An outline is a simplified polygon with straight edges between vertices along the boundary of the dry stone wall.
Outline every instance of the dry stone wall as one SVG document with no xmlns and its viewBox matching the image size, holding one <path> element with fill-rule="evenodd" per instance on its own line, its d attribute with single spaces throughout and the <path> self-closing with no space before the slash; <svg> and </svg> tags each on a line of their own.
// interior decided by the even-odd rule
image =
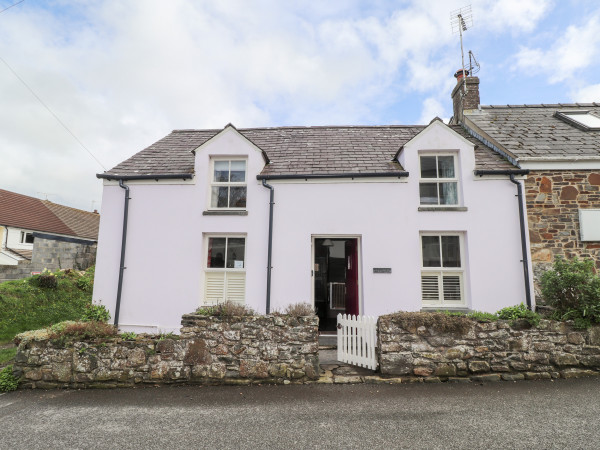
<svg viewBox="0 0 600 450">
<path fill-rule="evenodd" d="M 484 381 L 563 378 L 596 375 L 600 374 L 600 326 L 585 331 L 575 330 L 567 323 L 542 320 L 538 327 L 527 328 L 522 326 L 511 327 L 508 321 L 485 323 L 473 322 L 467 331 L 455 333 L 439 333 L 435 328 L 422 326 L 404 328 L 399 320 L 391 316 L 381 316 L 378 322 L 379 360 L 382 375 L 393 376 L 422 377 L 426 381 L 465 380 Z"/>
<path fill-rule="evenodd" d="M 74 388 L 129 387 L 146 384 L 196 383 L 201 384 L 249 384 L 254 382 L 289 383 L 318 379 L 318 321 L 317 317 L 252 316 L 227 319 L 186 314 L 182 320 L 182 327 L 179 339 L 139 336 L 134 340 L 114 339 L 95 342 L 77 342 L 66 344 L 50 340 L 20 342 L 14 365 L 15 376 L 22 377 L 22 388 Z"/>
<path fill-rule="evenodd" d="M 550 267 L 556 256 L 590 258 L 595 259 L 596 267 L 600 270 L 600 242 L 581 242 L 579 230 L 579 208 L 600 208 L 600 172 L 591 170 L 581 170 L 579 171 L 531 171 L 525 182 L 527 211 L 534 277 L 538 283 L 542 273 Z M 538 302 L 541 297 L 537 295 Z"/>
</svg>

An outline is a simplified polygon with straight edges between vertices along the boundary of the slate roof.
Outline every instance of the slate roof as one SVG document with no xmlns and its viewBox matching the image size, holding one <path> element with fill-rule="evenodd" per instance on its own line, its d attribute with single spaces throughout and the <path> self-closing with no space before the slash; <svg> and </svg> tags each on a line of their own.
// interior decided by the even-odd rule
<svg viewBox="0 0 600 450">
<path fill-rule="evenodd" d="M 481 110 L 465 112 L 467 119 L 482 131 L 505 150 L 519 160 L 539 160 L 600 158 L 600 130 L 583 130 L 553 115 L 558 111 L 573 111 L 588 110 L 600 115 L 600 103 L 576 104 L 511 105 L 495 106 L 481 106 Z"/>
<path fill-rule="evenodd" d="M 394 159 L 399 150 L 427 126 L 422 125 L 416 126 L 333 126 L 260 128 L 236 129 L 244 136 L 261 149 L 269 160 L 260 175 L 265 176 L 290 175 L 324 175 L 358 173 L 388 174 L 392 175 L 404 172 L 404 168 Z M 177 130 L 108 171 L 97 176 L 110 179 L 161 176 L 176 177 L 183 174 L 192 174 L 194 169 L 194 150 L 221 131 L 214 130 Z M 517 168 L 483 143 L 470 135 L 460 125 L 450 125 L 452 129 L 475 144 L 476 169 L 491 170 L 512 170 Z"/>
<path fill-rule="evenodd" d="M 92 213 L 55 204 L 51 202 L 0 189 L 0 225 L 13 227 L 42 232 L 58 234 L 89 239 L 97 239 L 99 219 L 99 214 Z"/>
<path fill-rule="evenodd" d="M 99 229 L 99 214 L 85 211 L 61 205 L 45 200 L 41 202 L 72 230 L 73 230 L 78 237 L 97 240 Z"/>
</svg>

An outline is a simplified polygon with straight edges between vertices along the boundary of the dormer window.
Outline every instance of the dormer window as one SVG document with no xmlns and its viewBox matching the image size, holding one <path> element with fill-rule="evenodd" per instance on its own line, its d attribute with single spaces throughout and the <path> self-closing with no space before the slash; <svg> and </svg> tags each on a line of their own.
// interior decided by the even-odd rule
<svg viewBox="0 0 600 450">
<path fill-rule="evenodd" d="M 600 116 L 599 116 L 592 112 L 587 110 L 570 110 L 566 111 L 556 111 L 555 116 L 568 123 L 586 131 L 591 130 L 600 130 Z"/>
<path fill-rule="evenodd" d="M 430 206 L 458 205 L 458 182 L 456 162 L 456 156 L 453 154 L 426 154 L 419 157 L 420 165 L 420 180 L 419 184 L 420 198 L 420 204 Z"/>
<path fill-rule="evenodd" d="M 246 209 L 247 183 L 246 173 L 247 171 L 247 161 L 244 159 L 212 159 L 211 195 L 210 204 L 210 209 Z"/>
</svg>

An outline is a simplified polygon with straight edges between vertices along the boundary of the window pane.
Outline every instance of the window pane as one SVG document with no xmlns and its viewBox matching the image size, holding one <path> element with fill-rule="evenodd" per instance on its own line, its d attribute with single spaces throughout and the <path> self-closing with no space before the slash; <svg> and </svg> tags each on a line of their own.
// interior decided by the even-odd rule
<svg viewBox="0 0 600 450">
<path fill-rule="evenodd" d="M 422 236 L 422 245 L 423 263 L 423 267 L 440 267 L 440 249 L 439 236 Z"/>
<path fill-rule="evenodd" d="M 442 236 L 442 247 L 443 267 L 461 267 L 460 248 L 460 241 L 459 236 Z"/>
<path fill-rule="evenodd" d="M 445 205 L 458 205 L 457 182 L 447 182 L 445 183 L 439 183 L 440 204 Z"/>
<path fill-rule="evenodd" d="M 436 156 L 420 156 L 421 168 L 421 178 L 437 178 L 436 165 Z"/>
<path fill-rule="evenodd" d="M 420 183 L 420 203 L 426 205 L 432 205 L 430 204 L 436 205 L 438 204 L 437 189 L 437 183 Z"/>
<path fill-rule="evenodd" d="M 26 233 L 25 238 L 25 243 L 31 244 L 34 243 L 34 238 L 32 233 Z"/>
<path fill-rule="evenodd" d="M 454 165 L 454 157 L 450 155 L 451 156 L 438 156 L 438 178 L 455 178 Z"/>
<path fill-rule="evenodd" d="M 207 268 L 225 268 L 225 248 L 226 238 L 209 238 L 208 243 L 208 253 Z"/>
<path fill-rule="evenodd" d="M 245 187 L 230 187 L 230 197 L 229 208 L 241 208 L 246 207 L 246 192 L 247 188 Z"/>
<path fill-rule="evenodd" d="M 245 238 L 229 238 L 228 241 L 227 255 L 226 266 L 228 268 L 240 268 L 240 269 L 245 267 Z"/>
<path fill-rule="evenodd" d="M 214 182 L 229 182 L 229 161 L 214 161 Z"/>
<path fill-rule="evenodd" d="M 228 187 L 212 187 L 211 203 L 211 207 L 216 208 L 216 207 L 220 208 L 224 208 L 228 207 L 227 201 L 228 199 Z"/>
<path fill-rule="evenodd" d="M 246 165 L 246 161 L 231 161 L 231 177 L 230 182 L 245 182 Z"/>
</svg>

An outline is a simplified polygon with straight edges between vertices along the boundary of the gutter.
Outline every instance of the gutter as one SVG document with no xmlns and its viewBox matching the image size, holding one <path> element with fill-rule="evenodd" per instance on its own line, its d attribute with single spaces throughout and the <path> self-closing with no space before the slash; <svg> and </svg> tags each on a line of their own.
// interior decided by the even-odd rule
<svg viewBox="0 0 600 450">
<path fill-rule="evenodd" d="M 266 315 L 270 314 L 270 305 L 271 283 L 272 257 L 272 247 L 273 225 L 274 192 L 274 187 L 266 183 L 266 179 L 262 178 L 262 185 L 270 190 L 269 215 L 268 247 L 267 274 L 266 302 Z"/>
<path fill-rule="evenodd" d="M 115 312 L 114 323 L 115 327 L 118 327 L 123 282 L 124 269 L 125 269 L 124 263 L 126 246 L 127 228 L 128 214 L 129 194 L 130 190 L 128 185 L 123 184 L 123 179 L 119 179 L 119 186 L 125 190 L 124 208 L 123 221 L 123 225 L 120 260 L 118 285 Z"/>
<path fill-rule="evenodd" d="M 529 280 L 529 276 L 528 257 L 526 237 L 525 213 L 523 205 L 523 195 L 522 184 L 514 179 L 516 175 L 525 175 L 529 173 L 529 170 L 525 169 L 521 169 L 517 170 L 500 170 L 496 171 L 492 170 L 475 170 L 474 173 L 479 176 L 488 175 L 509 175 L 509 179 L 513 184 L 517 185 L 517 193 L 519 208 L 520 230 L 521 237 L 522 257 L 523 270 L 525 286 L 526 301 L 528 309 L 532 311 L 532 305 L 531 292 Z"/>
<path fill-rule="evenodd" d="M 164 179 L 193 179 L 193 173 L 170 174 L 168 175 L 139 175 L 125 176 L 103 173 L 101 174 L 96 174 L 96 177 L 100 179 L 125 181 L 132 180 L 140 180 L 153 179 L 157 180 Z"/>
<path fill-rule="evenodd" d="M 396 172 L 366 172 L 350 173 L 328 174 L 291 174 L 257 175 L 257 180 L 278 180 L 301 179 L 307 180 L 310 179 L 333 179 L 348 178 L 352 179 L 357 178 L 400 178 L 409 176 L 409 172 L 405 171 L 398 171 Z"/>
</svg>

